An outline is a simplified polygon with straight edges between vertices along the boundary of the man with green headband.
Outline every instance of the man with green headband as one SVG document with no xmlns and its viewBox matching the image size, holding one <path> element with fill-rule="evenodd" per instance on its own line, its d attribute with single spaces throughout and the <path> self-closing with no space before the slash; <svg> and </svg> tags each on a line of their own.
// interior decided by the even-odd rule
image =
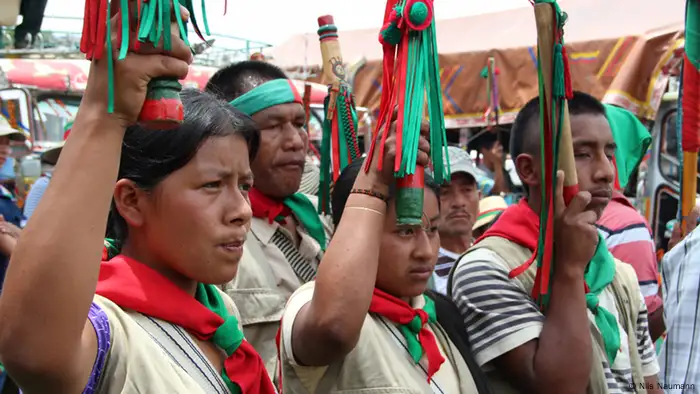
<svg viewBox="0 0 700 394">
<path fill-rule="evenodd" d="M 551 234 L 554 244 L 553 270 L 548 287 L 551 297 L 545 311 L 532 298 L 537 264 L 526 265 L 538 244 L 541 197 L 541 156 L 539 142 L 539 98 L 532 99 L 520 111 L 511 130 L 511 154 L 527 192 L 526 198 L 508 208 L 494 224 L 456 264 L 450 283 L 451 293 L 464 319 L 476 359 L 489 376 L 495 393 L 527 392 L 615 394 L 620 393 L 663 393 L 657 386 L 658 364 L 647 326 L 647 311 L 633 268 L 615 259 L 605 247 L 595 225 L 611 198 L 615 175 L 612 162 L 617 147 L 603 106 L 597 99 L 576 91 L 569 103 L 573 149 L 580 191 L 566 207 L 563 196 L 563 171 L 558 174 L 554 212 L 555 234 Z"/>
<path fill-rule="evenodd" d="M 332 230 L 330 222 L 320 217 L 316 210 L 317 198 L 298 193 L 306 158 L 309 137 L 304 127 L 306 118 L 301 96 L 282 70 L 269 63 L 257 61 L 243 61 L 219 70 L 209 81 L 206 88 L 252 118 L 260 130 L 259 150 L 250 165 L 254 175 L 254 187 L 248 192 L 254 217 L 236 278 L 223 289 L 233 298 L 241 313 L 245 336 L 263 358 L 270 376 L 277 376 L 277 360 L 276 337 L 285 304 L 290 295 L 303 284 L 313 279 Z"/>
</svg>

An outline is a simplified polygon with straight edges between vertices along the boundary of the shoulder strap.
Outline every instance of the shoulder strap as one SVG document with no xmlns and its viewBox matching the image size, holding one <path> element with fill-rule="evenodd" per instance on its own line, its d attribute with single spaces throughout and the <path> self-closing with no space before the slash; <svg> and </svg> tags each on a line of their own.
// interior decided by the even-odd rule
<svg viewBox="0 0 700 394">
<path fill-rule="evenodd" d="M 173 324 L 138 313 L 129 314 L 139 326 L 141 326 L 172 360 L 177 365 L 195 381 L 205 392 L 220 394 L 230 394 L 229 390 L 221 377 L 216 371 L 208 360 L 184 330 Z"/>
<path fill-rule="evenodd" d="M 295 273 L 302 282 L 302 283 L 306 283 L 314 279 L 316 275 L 316 270 L 299 252 L 297 248 L 288 237 L 283 234 L 278 228 L 273 235 L 271 241 L 283 254 Z"/>
<path fill-rule="evenodd" d="M 488 384 L 488 380 L 476 361 L 470 347 L 468 334 L 459 310 L 451 299 L 443 295 L 433 291 L 427 291 L 425 294 L 434 301 L 436 312 L 438 322 L 445 332 L 452 343 L 456 346 L 465 362 L 466 363 L 479 393 L 482 394 L 491 392 Z"/>
</svg>

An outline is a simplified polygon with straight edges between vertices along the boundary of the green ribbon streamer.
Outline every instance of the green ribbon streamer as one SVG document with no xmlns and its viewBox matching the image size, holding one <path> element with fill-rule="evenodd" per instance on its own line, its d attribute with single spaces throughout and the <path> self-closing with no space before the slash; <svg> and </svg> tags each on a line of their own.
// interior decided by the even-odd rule
<svg viewBox="0 0 700 394">
<path fill-rule="evenodd" d="M 312 238 L 317 241 L 323 251 L 326 251 L 326 235 L 325 230 L 316 209 L 311 201 L 302 193 L 296 193 L 286 198 L 283 203 L 290 208 L 296 217 L 307 231 Z"/>
<path fill-rule="evenodd" d="M 418 338 L 419 333 L 423 326 L 420 316 L 416 315 L 410 323 L 403 325 L 399 325 L 398 328 L 406 340 L 407 347 L 409 355 L 410 355 L 416 364 L 423 358 L 424 350 Z M 422 309 L 428 316 L 428 323 L 435 323 L 437 320 L 434 302 L 428 296 L 422 295 L 425 301 L 425 305 Z"/>
<path fill-rule="evenodd" d="M 182 14 L 180 10 L 180 4 L 188 10 L 193 26 L 198 29 L 193 5 L 191 0 L 181 0 L 172 7 L 170 0 L 153 0 L 145 1 L 141 0 L 141 11 L 137 39 L 143 43 L 149 43 L 155 46 L 159 45 L 162 36 L 163 48 L 166 52 L 172 50 L 172 38 L 170 32 L 170 14 L 174 12 L 179 30 L 180 38 L 189 46 L 188 32 L 185 24 L 182 20 Z M 111 8 L 108 3 L 107 12 L 106 40 L 108 65 L 108 113 L 114 113 L 114 96 L 115 88 L 112 46 L 111 37 Z M 129 24 L 130 18 L 136 11 L 135 4 L 130 8 L 129 0 L 119 0 L 121 9 L 121 37 L 130 37 L 130 28 Z M 121 42 L 117 59 L 122 61 L 127 55 L 130 48 L 130 42 L 127 38 Z M 206 34 L 210 34 L 203 0 L 202 5 L 202 16 Z"/>
<path fill-rule="evenodd" d="M 211 339 L 215 345 L 222 349 L 226 353 L 227 357 L 232 355 L 238 348 L 244 339 L 244 335 L 239 327 L 238 320 L 234 315 L 230 314 L 221 296 L 215 287 L 216 286 L 199 283 L 195 295 L 196 300 L 223 319 L 224 323 L 217 328 Z M 230 379 L 223 367 L 221 375 L 231 393 L 238 394 L 242 393 L 241 387 Z"/>
<path fill-rule="evenodd" d="M 419 31 L 408 30 L 408 58 L 406 76 L 405 104 L 403 110 L 404 119 L 402 145 L 402 158 L 399 169 L 395 175 L 399 178 L 415 173 L 421 124 L 423 120 L 425 104 L 427 99 L 429 121 L 430 125 L 431 157 L 435 182 L 442 183 L 449 180 L 449 163 L 447 149 L 447 143 L 439 68 L 439 59 L 437 46 L 435 20 L 433 16 L 431 23 L 426 29 Z M 404 9 L 407 2 L 403 1 L 394 8 L 403 18 L 407 18 L 420 23 L 427 16 L 424 3 L 414 3 L 409 10 Z M 391 25 L 387 30 L 382 32 L 385 40 L 394 41 Z"/>
</svg>

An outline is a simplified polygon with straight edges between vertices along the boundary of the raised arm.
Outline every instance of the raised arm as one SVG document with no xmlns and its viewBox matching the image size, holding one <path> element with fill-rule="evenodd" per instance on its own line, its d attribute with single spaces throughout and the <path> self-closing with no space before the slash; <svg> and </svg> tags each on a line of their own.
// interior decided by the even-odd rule
<svg viewBox="0 0 700 394">
<path fill-rule="evenodd" d="M 381 199 L 359 194 L 350 194 L 341 220 L 319 267 L 312 301 L 305 305 L 296 316 L 293 327 L 292 348 L 296 361 L 306 366 L 325 366 L 345 356 L 356 346 L 366 316 L 368 312 L 375 285 L 379 253 L 387 205 Z M 369 174 L 361 170 L 354 184 L 354 189 L 367 189 L 386 195 L 393 180 L 392 165 L 394 161 L 395 141 L 393 134 L 387 138 L 383 172 L 376 168 L 377 156 L 373 160 Z M 427 165 L 429 148 L 427 140 L 421 139 L 418 156 L 418 165 Z"/>
<path fill-rule="evenodd" d="M 563 194 L 564 175 L 562 171 L 558 171 L 555 213 L 555 227 L 557 231 L 555 238 L 555 267 L 550 302 L 539 338 L 532 340 L 494 360 L 496 366 L 512 378 L 521 391 L 531 393 L 582 393 L 588 385 L 592 363 L 592 348 L 585 293 L 582 288 L 584 283 L 584 272 L 588 263 L 593 255 L 598 241 L 598 234 L 595 225 L 598 215 L 586 208 L 592 196 L 587 192 L 579 192 L 565 208 Z"/>
<path fill-rule="evenodd" d="M 71 136 L 64 147 L 51 183 L 15 248 L 0 299 L 0 359 L 25 393 L 75 393 L 83 391 L 96 356 L 96 335 L 87 318 L 98 277 L 103 241 L 110 204 L 119 166 L 122 139 L 127 125 L 134 123 L 145 99 L 147 84 L 152 77 L 161 76 L 185 77 L 191 57 L 189 50 L 176 32 L 173 36 L 172 56 L 133 54 L 114 64 L 115 92 L 115 108 L 112 114 L 107 112 L 108 60 L 97 60 L 91 64 L 87 87 L 76 118 Z M 114 11 L 111 31 L 118 31 L 120 14 Z M 119 48 L 118 38 L 112 38 L 114 48 Z"/>
</svg>

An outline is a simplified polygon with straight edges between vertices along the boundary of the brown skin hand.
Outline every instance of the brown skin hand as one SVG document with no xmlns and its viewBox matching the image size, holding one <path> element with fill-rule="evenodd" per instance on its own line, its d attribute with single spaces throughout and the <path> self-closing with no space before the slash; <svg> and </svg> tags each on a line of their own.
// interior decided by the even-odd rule
<svg viewBox="0 0 700 394">
<path fill-rule="evenodd" d="M 396 228 L 394 208 L 380 199 L 360 194 L 350 194 L 345 205 L 345 212 L 327 249 L 319 268 L 312 300 L 300 310 L 293 324 L 292 347 L 296 361 L 309 366 L 325 366 L 344 357 L 355 348 L 368 312 L 375 285 L 395 296 L 405 298 L 414 296 L 424 291 L 433 268 L 437 261 L 439 241 L 436 225 L 439 220 L 438 199 L 433 193 L 425 192 L 424 212 L 431 223 L 422 228 Z M 391 165 L 378 170 L 377 165 L 380 152 L 376 150 L 374 156 L 366 159 L 371 162 L 369 173 L 361 170 L 352 186 L 357 189 L 370 189 L 387 196 L 394 177 Z M 426 137 L 429 133 L 429 125 L 422 124 L 416 163 L 423 166 L 429 163 L 430 145 Z M 391 163 L 395 158 L 396 147 L 393 122 L 385 142 L 384 163 Z"/>
<path fill-rule="evenodd" d="M 442 186 L 440 193 L 441 213 L 442 223 L 440 227 L 440 234 L 441 246 L 445 249 L 458 254 L 462 254 L 471 246 L 472 238 L 472 228 L 478 215 L 480 194 L 476 181 L 472 175 L 462 172 L 451 174 L 451 183 Z"/>
<path fill-rule="evenodd" d="M 483 157 L 484 163 L 494 175 L 494 185 L 491 192 L 492 195 L 497 195 L 501 193 L 509 193 L 510 191 L 506 177 L 506 172 L 504 169 L 504 149 L 498 140 L 489 148 L 483 148 L 479 150 Z"/>
<path fill-rule="evenodd" d="M 598 234 L 594 225 L 612 195 L 613 169 L 611 161 L 615 146 L 609 124 L 603 115 L 578 115 L 570 117 L 577 174 L 581 191 L 564 210 L 562 196 L 563 174 L 560 170 L 556 219 L 557 226 L 555 274 L 552 280 L 552 296 L 539 339 L 532 340 L 494 360 L 494 365 L 508 376 L 517 388 L 526 393 L 555 393 L 560 394 L 585 392 L 590 376 L 592 346 L 589 325 L 580 323 L 588 320 L 585 295 L 581 288 L 584 270 L 595 250 Z M 539 212 L 540 202 L 541 169 L 538 155 L 525 153 L 516 158 L 516 166 L 520 177 L 530 190 L 528 203 L 535 212 Z"/>
</svg>

